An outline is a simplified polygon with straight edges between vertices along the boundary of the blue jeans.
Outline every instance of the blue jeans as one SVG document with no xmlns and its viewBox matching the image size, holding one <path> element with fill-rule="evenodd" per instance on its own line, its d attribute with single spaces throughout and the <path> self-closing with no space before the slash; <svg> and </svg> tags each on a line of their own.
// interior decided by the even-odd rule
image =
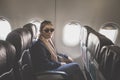
<svg viewBox="0 0 120 80">
<path fill-rule="evenodd" d="M 54 70 L 59 71 L 63 71 L 67 73 L 70 79 L 71 80 L 85 80 L 84 77 L 84 76 L 78 64 L 73 62 L 71 63 L 69 63 L 61 66 Z"/>
</svg>

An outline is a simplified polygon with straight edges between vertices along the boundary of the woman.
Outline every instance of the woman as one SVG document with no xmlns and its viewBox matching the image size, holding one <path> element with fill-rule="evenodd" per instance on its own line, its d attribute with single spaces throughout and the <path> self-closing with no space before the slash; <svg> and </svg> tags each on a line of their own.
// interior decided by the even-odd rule
<svg viewBox="0 0 120 80">
<path fill-rule="evenodd" d="M 43 21 L 41 24 L 40 29 L 40 33 L 39 38 L 35 44 L 30 48 L 30 52 L 33 66 L 34 72 L 38 72 L 48 70 L 52 70 L 63 71 L 67 73 L 71 78 L 71 80 L 84 80 L 84 78 L 82 73 L 80 69 L 78 64 L 71 61 L 74 61 L 69 57 L 65 55 L 62 55 L 62 58 L 63 56 L 64 58 L 65 59 L 61 58 L 63 59 L 58 58 L 58 56 L 53 44 L 51 40 L 54 30 L 54 28 L 51 22 L 49 21 Z M 61 55 L 58 55 L 60 56 L 61 56 Z"/>
</svg>

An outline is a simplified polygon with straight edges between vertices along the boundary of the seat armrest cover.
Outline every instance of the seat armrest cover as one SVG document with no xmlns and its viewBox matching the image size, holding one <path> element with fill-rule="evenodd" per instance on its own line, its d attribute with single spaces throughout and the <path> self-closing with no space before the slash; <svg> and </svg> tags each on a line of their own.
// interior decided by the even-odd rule
<svg viewBox="0 0 120 80">
<path fill-rule="evenodd" d="M 58 76 L 61 77 L 66 80 L 68 80 L 68 76 L 67 73 L 66 73 L 62 71 L 46 71 L 37 73 L 34 74 L 35 76 L 40 78 L 41 77 L 46 76 L 47 79 L 47 76 L 50 78 L 48 79 L 53 78 L 48 76 L 55 76 L 53 77 Z M 38 79 L 38 78 L 37 77 L 37 79 Z"/>
</svg>

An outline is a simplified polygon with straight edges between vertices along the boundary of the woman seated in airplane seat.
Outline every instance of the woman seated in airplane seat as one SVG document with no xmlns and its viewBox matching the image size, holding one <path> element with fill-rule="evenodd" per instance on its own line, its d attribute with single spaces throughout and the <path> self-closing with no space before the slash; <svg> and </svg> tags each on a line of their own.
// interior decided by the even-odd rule
<svg viewBox="0 0 120 80">
<path fill-rule="evenodd" d="M 66 72 L 69 76 L 71 80 L 85 80 L 82 72 L 78 64 L 74 62 L 73 62 L 72 58 L 69 57 L 69 56 L 62 54 L 60 54 L 58 55 L 55 49 L 55 47 L 51 39 L 53 34 L 54 30 L 53 24 L 49 21 L 46 21 L 46 20 L 42 22 L 40 28 L 40 34 L 38 40 L 31 46 L 30 51 L 31 58 L 32 62 L 33 70 L 35 73 L 48 70 L 61 71 L 62 71 Z"/>
</svg>

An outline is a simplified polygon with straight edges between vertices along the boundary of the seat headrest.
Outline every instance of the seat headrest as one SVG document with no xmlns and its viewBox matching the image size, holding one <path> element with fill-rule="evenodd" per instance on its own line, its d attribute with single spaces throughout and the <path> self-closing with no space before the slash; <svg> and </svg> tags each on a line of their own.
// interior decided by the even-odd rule
<svg viewBox="0 0 120 80">
<path fill-rule="evenodd" d="M 97 32 L 96 34 L 98 37 L 101 43 L 101 47 L 105 45 L 113 45 L 113 42 L 105 36 Z"/>
<path fill-rule="evenodd" d="M 82 38 L 81 38 L 83 43 L 87 46 L 89 45 L 87 45 L 88 43 L 88 37 L 90 33 L 96 33 L 96 31 L 92 28 L 89 26 L 83 26 L 81 30 Z"/>
<path fill-rule="evenodd" d="M 87 42 L 88 49 L 93 57 L 95 56 L 97 51 L 99 48 L 100 43 L 99 39 L 95 34 L 91 33 L 90 33 L 88 37 L 88 44 Z"/>
<path fill-rule="evenodd" d="M 32 35 L 32 39 L 36 39 L 37 37 L 37 28 L 35 24 L 29 23 L 25 25 L 24 24 L 23 28 L 29 30 L 30 31 Z"/>
<path fill-rule="evenodd" d="M 1 75 L 6 72 L 7 72 L 12 68 L 15 61 L 16 53 L 15 55 L 16 52 L 15 47 L 11 44 L 9 42 L 0 40 L 0 75 Z"/>
<path fill-rule="evenodd" d="M 9 33 L 6 39 L 8 41 L 15 46 L 16 50 L 17 61 L 18 60 L 19 60 L 23 51 L 28 48 L 30 47 L 32 39 L 31 41 L 31 33 L 27 30 L 22 28 L 18 28 Z"/>
<path fill-rule="evenodd" d="M 94 29 L 89 26 L 84 26 L 85 29 L 89 32 L 96 32 Z"/>
</svg>

